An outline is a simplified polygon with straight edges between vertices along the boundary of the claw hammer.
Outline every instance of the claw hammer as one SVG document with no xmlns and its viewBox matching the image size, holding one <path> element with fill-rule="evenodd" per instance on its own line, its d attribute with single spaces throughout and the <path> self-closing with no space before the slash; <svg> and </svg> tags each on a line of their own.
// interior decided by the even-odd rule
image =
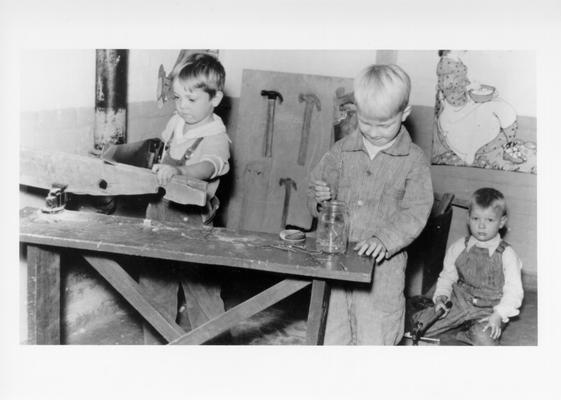
<svg viewBox="0 0 561 400">
<path fill-rule="evenodd" d="M 315 106 L 317 108 L 318 112 L 321 111 L 321 104 L 319 98 L 315 94 L 311 93 L 301 94 L 298 96 L 299 102 L 304 102 L 305 104 L 304 117 L 301 134 L 301 139 L 298 157 L 297 161 L 299 165 L 304 165 L 307 153 L 307 148 L 308 146 L 310 129 L 312 112 Z"/>
<path fill-rule="evenodd" d="M 285 229 L 286 225 L 289 208 L 292 187 L 295 190 L 297 190 L 297 186 L 295 181 L 289 177 L 287 178 L 281 178 L 279 181 L 279 185 L 285 187 L 285 195 L 283 205 L 281 224 L 281 229 Z"/>
<path fill-rule="evenodd" d="M 263 154 L 266 157 L 272 157 L 272 142 L 274 127 L 275 108 L 276 104 L 276 100 L 279 99 L 279 103 L 283 103 L 283 98 L 281 94 L 277 91 L 273 90 L 261 90 L 261 96 L 266 96 L 268 101 L 267 112 L 267 116 L 265 136 Z"/>
</svg>

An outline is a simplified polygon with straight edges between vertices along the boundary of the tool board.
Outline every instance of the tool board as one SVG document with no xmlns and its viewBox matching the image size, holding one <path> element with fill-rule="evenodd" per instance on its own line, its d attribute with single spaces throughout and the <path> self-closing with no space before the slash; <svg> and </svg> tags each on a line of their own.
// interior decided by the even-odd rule
<svg viewBox="0 0 561 400">
<path fill-rule="evenodd" d="M 308 174 L 334 142 L 334 125 L 339 117 L 337 95 L 352 92 L 352 79 L 324 76 L 257 70 L 243 70 L 242 85 L 236 134 L 232 144 L 233 176 L 233 188 L 229 202 L 227 228 L 275 233 L 283 229 L 283 220 L 288 224 L 308 230 L 312 223 L 312 217 L 306 207 Z M 298 96 L 312 93 L 319 101 L 319 108 L 314 104 L 309 117 L 309 132 L 307 149 L 301 166 L 298 162 L 306 104 Z M 278 97 L 274 103 L 274 119 L 270 157 L 264 151 L 266 138 L 267 120 L 271 114 L 269 109 L 270 101 L 261 91 L 277 91 L 282 97 L 282 103 Z M 288 184 L 280 185 L 280 181 L 288 178 L 293 179 L 296 189 L 292 185 L 287 212 L 283 219 L 283 211 Z"/>
</svg>

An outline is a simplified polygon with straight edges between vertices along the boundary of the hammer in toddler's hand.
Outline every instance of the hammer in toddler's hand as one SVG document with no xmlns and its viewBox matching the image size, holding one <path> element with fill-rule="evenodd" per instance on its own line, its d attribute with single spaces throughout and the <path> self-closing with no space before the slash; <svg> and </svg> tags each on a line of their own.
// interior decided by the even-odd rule
<svg viewBox="0 0 561 400">
<path fill-rule="evenodd" d="M 301 134 L 301 139 L 297 162 L 300 165 L 305 165 L 305 161 L 307 153 L 307 149 L 308 145 L 311 120 L 312 112 L 315 105 L 317 110 L 321 112 L 321 106 L 319 98 L 313 93 L 309 93 L 307 94 L 300 94 L 298 98 L 299 98 L 299 102 L 305 102 L 304 116 Z"/>
<path fill-rule="evenodd" d="M 266 130 L 265 133 L 264 148 L 263 155 L 266 157 L 272 157 L 272 140 L 274 128 L 274 121 L 276 101 L 277 97 L 279 99 L 279 103 L 283 103 L 283 98 L 281 94 L 277 91 L 273 90 L 261 90 L 261 96 L 266 96 L 268 101 L 267 112 Z"/>
<path fill-rule="evenodd" d="M 290 178 L 282 178 L 278 181 L 280 186 L 285 185 L 285 194 L 283 206 L 281 225 L 281 229 L 285 229 L 289 208 L 292 187 L 295 190 L 297 190 L 296 182 Z"/>
<path fill-rule="evenodd" d="M 425 333 L 446 311 L 452 307 L 452 302 L 448 301 L 445 305 L 446 309 L 441 308 L 439 310 L 432 313 L 428 315 L 427 320 L 423 321 L 416 321 L 414 328 L 411 334 L 413 341 L 413 345 L 418 345 L 418 343 L 421 338 Z"/>
</svg>

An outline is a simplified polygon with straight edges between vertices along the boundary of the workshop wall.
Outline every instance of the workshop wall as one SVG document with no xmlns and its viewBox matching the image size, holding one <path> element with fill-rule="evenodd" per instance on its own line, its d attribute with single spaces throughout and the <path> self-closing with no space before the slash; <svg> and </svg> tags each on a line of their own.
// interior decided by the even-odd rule
<svg viewBox="0 0 561 400">
<path fill-rule="evenodd" d="M 21 146 L 85 154 L 91 149 L 93 139 L 95 71 L 95 50 L 29 50 L 22 53 L 21 62 L 21 125 L 20 134 Z M 227 72 L 226 95 L 222 111 L 232 119 L 237 113 L 227 111 L 236 107 L 241 90 L 241 78 L 243 69 L 252 69 L 311 74 L 340 77 L 353 77 L 362 66 L 376 61 L 376 52 L 369 50 L 277 50 L 220 50 L 220 58 Z M 161 110 L 156 104 L 157 74 L 161 63 L 169 73 L 177 58 L 179 50 L 129 50 L 127 138 L 129 142 L 157 136 L 174 108 L 172 102 L 166 102 Z M 229 123 L 233 130 L 235 124 Z"/>
<path fill-rule="evenodd" d="M 81 154 L 87 154 L 93 145 L 93 133 L 95 98 L 95 49 L 85 50 L 29 50 L 22 53 L 20 66 L 21 76 L 20 83 L 21 91 L 20 146 Z M 171 113 L 171 104 L 167 104 L 162 110 L 156 106 L 157 74 L 159 66 L 162 63 L 168 72 L 173 66 L 178 54 L 178 50 L 131 50 L 129 54 L 128 89 L 128 141 L 140 140 L 146 136 L 157 135 L 160 131 L 160 126 Z"/>
</svg>

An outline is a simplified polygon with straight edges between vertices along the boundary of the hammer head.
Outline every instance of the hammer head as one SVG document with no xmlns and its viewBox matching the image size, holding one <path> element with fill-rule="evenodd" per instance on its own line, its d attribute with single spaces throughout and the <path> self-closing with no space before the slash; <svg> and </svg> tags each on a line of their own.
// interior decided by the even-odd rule
<svg viewBox="0 0 561 400">
<path fill-rule="evenodd" d="M 311 103 L 316 106 L 317 110 L 321 112 L 321 104 L 319 99 L 315 94 L 311 93 L 306 93 L 308 94 L 299 94 L 299 102 L 302 102 Z"/>
<path fill-rule="evenodd" d="M 283 98 L 281 94 L 277 91 L 273 90 L 262 90 L 261 92 L 261 96 L 265 96 L 270 100 L 275 100 L 278 98 L 280 103 L 284 102 L 283 101 Z"/>
<path fill-rule="evenodd" d="M 296 182 L 290 178 L 280 178 L 279 183 L 280 186 L 285 185 L 286 187 L 290 187 L 290 186 L 294 188 L 294 190 L 297 190 Z"/>
</svg>

